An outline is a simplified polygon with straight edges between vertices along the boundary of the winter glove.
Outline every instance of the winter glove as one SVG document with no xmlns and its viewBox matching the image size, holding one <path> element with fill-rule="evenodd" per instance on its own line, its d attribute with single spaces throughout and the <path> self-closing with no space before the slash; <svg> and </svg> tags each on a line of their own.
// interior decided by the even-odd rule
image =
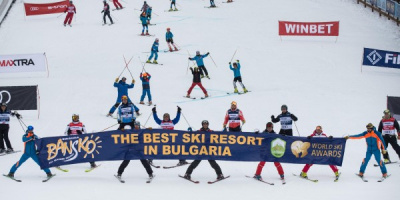
<svg viewBox="0 0 400 200">
<path fill-rule="evenodd" d="M 333 139 L 333 136 L 330 136 L 327 138 L 332 139 Z"/>
<path fill-rule="evenodd" d="M 235 60 L 237 61 L 238 64 L 239 62 L 239 60 Z"/>
<path fill-rule="evenodd" d="M 229 65 L 231 65 L 231 62 L 229 62 Z"/>
<path fill-rule="evenodd" d="M 153 107 L 152 110 L 153 113 L 157 112 L 156 111 L 156 107 Z"/>
<path fill-rule="evenodd" d="M 105 11 L 103 10 L 100 12 L 103 13 Z"/>
<path fill-rule="evenodd" d="M 254 130 L 255 134 L 259 134 L 260 130 L 259 132 L 259 129 L 256 129 Z"/>
<path fill-rule="evenodd" d="M 188 127 L 188 131 L 191 132 L 193 131 L 191 127 Z"/>
<path fill-rule="evenodd" d="M 382 154 L 387 154 L 387 150 L 383 149 L 382 150 Z"/>
<path fill-rule="evenodd" d="M 17 119 L 21 119 L 23 117 L 18 113 L 14 114 L 16 115 Z"/>
<path fill-rule="evenodd" d="M 245 124 L 247 122 L 244 120 L 242 120 L 242 124 Z"/>
<path fill-rule="evenodd" d="M 206 55 L 208 56 L 210 53 L 208 51 Z"/>
<path fill-rule="evenodd" d="M 274 115 L 271 115 L 271 119 L 274 119 L 275 118 Z"/>
<path fill-rule="evenodd" d="M 118 82 L 119 80 L 119 78 L 117 78 L 116 77 L 115 82 Z"/>
<path fill-rule="evenodd" d="M 225 126 L 223 129 L 223 132 L 227 132 L 227 128 Z"/>
<path fill-rule="evenodd" d="M 178 113 L 180 113 L 182 109 L 178 106 L 177 105 L 177 109 Z"/>
<path fill-rule="evenodd" d="M 135 80 L 133 78 L 132 83 L 133 84 L 135 84 Z"/>
<path fill-rule="evenodd" d="M 347 139 L 345 140 L 349 139 L 349 136 L 344 136 L 344 139 Z"/>
<path fill-rule="evenodd" d="M 118 120 L 118 124 L 121 124 L 121 122 L 122 121 Z"/>
<path fill-rule="evenodd" d="M 311 136 L 307 136 L 307 139 L 311 139 Z"/>
<path fill-rule="evenodd" d="M 189 60 L 192 60 L 190 59 L 192 58 L 188 57 Z"/>
</svg>

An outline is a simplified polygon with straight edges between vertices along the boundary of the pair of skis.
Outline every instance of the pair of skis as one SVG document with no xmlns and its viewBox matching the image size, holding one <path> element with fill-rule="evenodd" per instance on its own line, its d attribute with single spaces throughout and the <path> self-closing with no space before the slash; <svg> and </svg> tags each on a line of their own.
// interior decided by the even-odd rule
<svg viewBox="0 0 400 200">
<path fill-rule="evenodd" d="M 197 98 L 195 97 L 190 97 L 184 96 L 182 97 L 188 98 L 194 100 Z M 200 97 L 201 100 L 202 98 L 202 100 L 207 98 L 209 97 Z"/>
<path fill-rule="evenodd" d="M 85 170 L 85 172 L 90 172 L 97 168 L 101 166 L 101 164 L 97 165 L 95 166 L 97 167 L 92 167 L 88 169 Z M 56 169 L 61 171 L 64 172 L 69 172 L 69 170 L 67 169 L 62 168 L 59 166 L 55 167 Z"/>
<path fill-rule="evenodd" d="M 17 153 L 22 151 L 20 150 L 16 150 L 18 151 L 14 151 L 6 153 L 7 152 L 0 154 L 0 156 L 10 155 L 11 154 Z"/>
<path fill-rule="evenodd" d="M 250 92 L 252 91 L 248 91 L 246 92 L 236 92 L 238 93 L 232 92 L 227 92 L 228 95 L 236 94 L 240 95 L 245 94 Z"/>
<path fill-rule="evenodd" d="M 8 178 L 17 182 L 22 182 L 22 180 L 18 179 L 15 178 L 4 174 L 2 175 Z M 56 174 L 52 174 L 52 175 L 47 177 L 46 179 L 42 180 L 42 182 L 47 182 L 52 178 L 55 176 L 56 176 Z"/>
<path fill-rule="evenodd" d="M 209 181 L 206 183 L 210 184 L 213 184 L 220 181 L 224 180 L 230 177 L 230 175 L 227 175 L 229 176 L 225 176 L 224 178 L 213 180 L 215 181 Z M 180 177 L 191 182 L 197 184 L 201 182 L 199 181 L 198 181 L 191 179 L 185 178 L 185 177 L 181 175 L 177 175 Z"/>
<path fill-rule="evenodd" d="M 379 178 L 377 182 L 382 182 L 391 176 L 390 174 L 385 177 L 381 177 L 380 180 Z M 365 176 L 360 176 L 360 175 L 356 173 L 355 175 L 360 178 L 361 178 L 363 182 L 368 182 L 368 180 L 363 177 Z"/>
<path fill-rule="evenodd" d="M 385 165 L 394 164 L 398 162 L 396 161 L 392 162 L 385 163 Z M 378 164 L 374 164 L 374 168 L 375 167 L 381 166 Z"/>
<path fill-rule="evenodd" d="M 125 179 L 124 181 L 121 177 L 119 177 L 116 175 L 114 175 L 115 179 L 116 177 L 117 179 L 120 183 L 125 183 Z M 148 178 L 146 181 L 146 183 L 151 183 L 155 176 L 154 174 L 153 176 Z"/>
</svg>

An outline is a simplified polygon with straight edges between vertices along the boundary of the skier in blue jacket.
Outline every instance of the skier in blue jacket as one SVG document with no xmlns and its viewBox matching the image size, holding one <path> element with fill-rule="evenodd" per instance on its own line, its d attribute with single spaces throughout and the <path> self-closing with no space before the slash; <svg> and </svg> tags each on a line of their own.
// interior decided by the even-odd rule
<svg viewBox="0 0 400 200">
<path fill-rule="evenodd" d="M 128 96 L 128 91 L 128 89 L 130 89 L 134 87 L 135 80 L 133 79 L 131 84 L 130 85 L 126 84 L 126 79 L 127 78 L 123 77 L 122 78 L 119 82 L 119 78 L 116 78 L 115 82 L 114 83 L 114 87 L 118 88 L 118 96 L 115 104 L 110 110 L 108 115 L 106 116 L 112 116 L 112 115 L 118 107 L 120 105 L 122 96 L 124 95 Z M 140 115 L 139 110 L 139 108 L 135 106 L 129 98 L 129 96 L 128 98 L 128 102 L 133 104 L 135 111 L 137 115 Z"/>
<path fill-rule="evenodd" d="M 149 105 L 153 104 L 152 103 L 152 97 L 150 91 L 150 85 L 149 83 L 151 76 L 149 73 L 145 72 L 140 74 L 140 78 L 142 82 L 142 89 L 143 87 L 142 95 L 140 100 L 140 104 L 144 104 L 144 102 L 143 101 L 146 95 L 147 94 L 149 102 Z"/>
<path fill-rule="evenodd" d="M 178 51 L 178 49 L 175 45 L 173 39 L 173 33 L 171 32 L 169 27 L 167 28 L 166 37 L 166 41 L 169 48 L 169 51 L 172 52 L 173 50 L 170 44 L 172 44 L 172 47 L 173 45 L 175 51 Z"/>
<path fill-rule="evenodd" d="M 147 61 L 145 62 L 147 63 L 151 63 L 151 58 L 152 60 L 153 56 L 155 56 L 153 62 L 154 64 L 158 64 L 157 60 L 158 58 L 158 54 L 159 40 L 160 39 L 156 38 L 151 48 L 151 54 Z"/>
<path fill-rule="evenodd" d="M 38 138 L 37 134 L 36 136 L 33 131 L 34 130 L 33 126 L 28 126 L 25 134 L 23 135 L 22 140 L 24 142 L 24 146 L 25 146 L 24 152 L 20 159 L 17 163 L 13 165 L 9 172 L 8 177 L 14 178 L 14 175 L 17 170 L 27 159 L 31 158 L 39 165 L 40 165 L 38 155 L 37 157 L 36 151 L 35 140 L 40 138 Z M 44 168 L 46 169 L 43 169 L 46 173 L 48 177 L 54 176 L 53 175 L 49 168 Z"/>
<path fill-rule="evenodd" d="M 146 35 L 149 35 L 148 30 L 148 20 L 146 12 L 142 12 L 140 16 L 140 19 L 142 23 L 142 31 L 141 35 L 143 36 L 145 35 L 144 32 L 146 28 Z"/>
<path fill-rule="evenodd" d="M 202 55 L 201 56 L 200 51 L 196 51 L 196 56 L 195 56 L 192 58 L 189 57 L 189 60 L 195 60 L 198 67 L 199 67 L 201 75 L 201 78 L 204 78 L 204 74 L 205 72 L 206 77 L 210 79 L 209 74 L 208 76 L 208 72 L 204 65 L 203 59 L 209 55 L 211 53 L 207 52 L 206 54 Z M 204 73 L 203 72 L 204 70 Z"/>
<path fill-rule="evenodd" d="M 386 154 L 387 152 L 386 148 L 382 134 L 378 131 L 376 129 L 371 122 L 366 126 L 367 130 L 362 133 L 355 135 L 351 135 L 343 137 L 346 139 L 360 139 L 365 138 L 367 146 L 367 148 L 366 157 L 364 158 L 360 168 L 358 176 L 363 177 L 367 165 L 372 155 L 374 155 L 375 159 L 379 165 L 382 173 L 382 177 L 385 178 L 387 177 L 387 170 L 385 166 L 385 164 L 381 158 L 380 150 L 382 149 L 382 154 Z"/>
<path fill-rule="evenodd" d="M 238 89 L 237 88 L 236 83 L 238 80 L 240 84 L 243 89 L 244 94 L 245 93 L 249 92 L 248 91 L 245 87 L 242 82 L 241 74 L 240 72 L 241 66 L 239 62 L 239 60 L 238 59 L 236 64 L 234 61 L 232 68 L 231 62 L 229 62 L 229 66 L 230 68 L 234 73 L 233 85 L 234 87 L 234 93 L 238 93 Z"/>
<path fill-rule="evenodd" d="M 149 6 L 146 11 L 147 17 L 147 23 L 150 24 L 151 24 L 150 21 L 151 19 L 152 7 Z"/>
</svg>

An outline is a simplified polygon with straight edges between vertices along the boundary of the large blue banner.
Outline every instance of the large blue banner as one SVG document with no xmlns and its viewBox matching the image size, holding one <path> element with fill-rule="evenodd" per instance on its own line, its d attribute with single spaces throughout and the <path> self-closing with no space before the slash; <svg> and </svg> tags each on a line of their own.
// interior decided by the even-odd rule
<svg viewBox="0 0 400 200">
<path fill-rule="evenodd" d="M 341 138 L 330 139 L 328 138 L 312 138 L 284 136 L 276 134 L 258 134 L 247 132 L 241 132 L 237 133 L 229 132 L 188 132 L 176 130 L 166 130 L 155 129 L 151 130 L 138 130 L 112 131 L 80 135 L 42 138 L 36 141 L 40 163 L 43 168 L 95 161 L 116 160 L 159 159 L 169 159 L 176 160 L 180 159 L 201 160 L 256 161 L 260 161 L 294 163 L 331 164 L 341 166 L 344 154 L 346 140 Z"/>
<path fill-rule="evenodd" d="M 395 68 L 400 68 L 400 53 L 396 52 L 381 50 L 376 49 L 364 48 L 363 59 L 363 65 L 374 66 L 382 67 Z"/>
<path fill-rule="evenodd" d="M 395 2 L 391 0 L 387 0 L 386 3 L 386 10 L 390 15 L 395 16 Z"/>
</svg>

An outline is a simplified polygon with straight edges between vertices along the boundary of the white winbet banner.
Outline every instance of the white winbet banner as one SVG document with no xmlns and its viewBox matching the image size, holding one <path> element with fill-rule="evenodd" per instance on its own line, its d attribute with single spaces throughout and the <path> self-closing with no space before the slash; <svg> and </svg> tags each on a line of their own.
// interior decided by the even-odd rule
<svg viewBox="0 0 400 200">
<path fill-rule="evenodd" d="M 7 55 L 0 55 L 0 73 L 8 73 L 29 72 L 46 72 L 47 68 L 46 56 L 44 52 L 39 54 L 29 54 Z"/>
</svg>

